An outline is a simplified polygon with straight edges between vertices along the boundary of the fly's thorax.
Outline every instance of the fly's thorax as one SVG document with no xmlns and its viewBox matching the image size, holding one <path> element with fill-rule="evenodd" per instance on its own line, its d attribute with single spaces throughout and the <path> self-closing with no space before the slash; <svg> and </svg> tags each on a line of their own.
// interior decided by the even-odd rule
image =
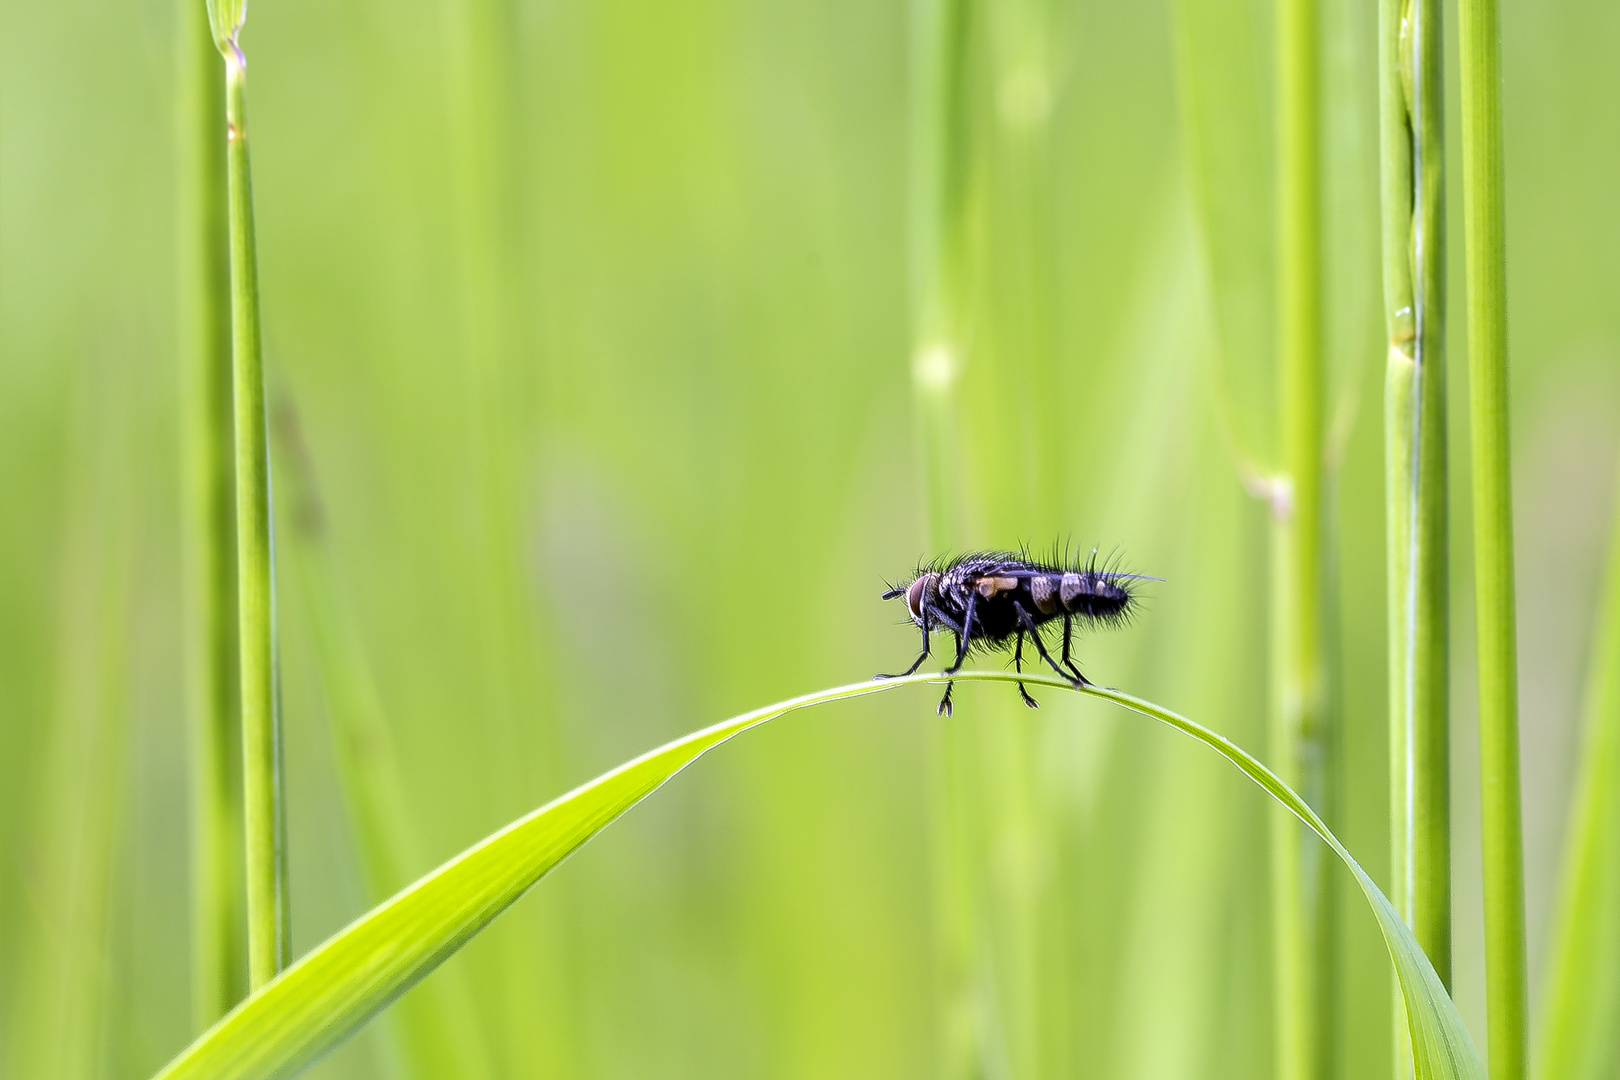
<svg viewBox="0 0 1620 1080">
<path fill-rule="evenodd" d="M 970 587 L 969 583 L 977 576 L 977 568 L 966 564 L 951 568 L 939 576 L 938 591 L 942 594 L 958 599 L 964 599 Z"/>
</svg>

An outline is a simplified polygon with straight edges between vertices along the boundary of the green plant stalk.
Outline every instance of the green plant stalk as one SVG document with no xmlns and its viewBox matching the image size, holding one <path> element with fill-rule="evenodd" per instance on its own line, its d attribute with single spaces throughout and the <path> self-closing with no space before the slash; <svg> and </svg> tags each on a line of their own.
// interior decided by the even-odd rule
<svg viewBox="0 0 1620 1080">
<path fill-rule="evenodd" d="M 911 374 L 918 419 L 926 527 L 930 549 L 943 552 L 957 543 L 962 533 L 963 510 L 954 477 L 959 476 L 957 386 L 964 358 L 963 317 L 966 168 L 965 66 L 969 19 L 967 0 L 911 0 L 911 34 L 909 250 L 913 331 Z M 936 976 L 937 1075 L 944 1080 L 967 1080 L 982 1071 L 982 1013 L 976 852 L 980 847 L 983 827 L 976 753 L 971 732 L 961 719 L 944 723 L 933 785 L 934 941 Z"/>
<path fill-rule="evenodd" d="M 33 840 L 22 863 L 35 928 L 0 963 L 21 991 L 11 1002 L 0 1050 L 0 1072 L 9 1077 L 49 1077 L 53 1080 L 89 1080 L 107 1074 L 107 1017 L 121 1006 L 108 963 L 116 944 L 120 841 L 127 835 L 132 713 L 139 664 L 131 631 L 137 606 L 141 475 L 132 429 L 138 391 L 133 378 L 114 364 L 80 383 L 66 443 L 59 575 L 54 650 L 57 670 L 40 716 L 45 728 L 39 767 Z"/>
<path fill-rule="evenodd" d="M 1278 316 L 1280 443 L 1287 490 L 1273 500 L 1275 526 L 1273 652 L 1274 707 L 1270 757 L 1290 782 L 1319 800 L 1327 770 L 1325 670 L 1322 649 L 1322 476 L 1325 452 L 1322 421 L 1318 22 L 1315 0 L 1280 0 L 1277 13 L 1278 113 Z M 1322 1075 L 1323 1021 L 1317 977 L 1328 961 L 1318 954 L 1319 886 L 1306 852 L 1304 833 L 1295 822 L 1277 818 L 1272 829 L 1273 948 L 1277 1076 L 1290 1080 Z"/>
<path fill-rule="evenodd" d="M 1392 898 L 1448 986 L 1451 972 L 1449 797 L 1446 445 L 1444 346 L 1444 247 L 1440 9 L 1438 0 L 1381 0 L 1379 14 L 1381 203 L 1383 276 L 1388 345 L 1385 393 L 1385 463 Z M 1397 1076 L 1412 1070 L 1403 1040 L 1397 1040 Z"/>
<path fill-rule="evenodd" d="M 321 538 L 311 536 L 295 558 L 311 620 L 344 791 L 371 902 L 380 902 L 407 880 L 410 869 L 419 865 L 409 824 L 411 817 L 377 692 L 360 651 L 355 631 L 345 618 Z M 483 1077 L 491 1073 L 477 1025 L 474 1006 L 459 972 L 449 971 L 404 1002 L 399 1034 L 414 1077 Z"/>
<path fill-rule="evenodd" d="M 862 682 L 805 695 L 746 713 L 665 744 L 589 782 L 503 828 L 436 869 L 313 950 L 196 1041 L 158 1074 L 159 1080 L 248 1080 L 295 1075 L 350 1035 L 475 936 L 581 845 L 709 750 L 754 727 L 799 708 L 941 680 L 931 672 L 882 682 Z M 1409 1008 L 1410 1036 L 1418 1080 L 1485 1080 L 1483 1066 L 1453 1003 L 1408 928 L 1380 890 L 1318 816 L 1282 779 L 1230 740 L 1172 711 L 1117 691 L 1088 687 L 1083 691 L 1170 726 L 1215 750 L 1314 831 L 1350 869 L 1377 918 Z M 1015 682 L 1072 690 L 1071 683 L 1048 674 L 1000 672 L 959 672 L 956 681 Z"/>
<path fill-rule="evenodd" d="M 526 130 L 518 75 L 518 18 L 514 6 L 501 0 L 459 0 L 447 9 L 445 88 L 451 121 L 448 163 L 454 280 L 453 306 L 459 361 L 455 368 L 455 423 L 467 433 L 460 450 L 466 477 L 463 514 L 453 533 L 458 558 L 470 571 L 467 592 L 476 641 L 477 673 L 472 693 L 486 722 L 480 732 L 492 772 L 485 790 L 489 808 L 529 804 L 548 788 L 559 767 L 558 735 L 548 724 L 533 722 L 531 703 L 548 694 L 546 627 L 525 588 L 530 556 L 521 543 L 530 491 L 522 465 L 535 459 L 530 439 L 540 430 L 531 411 L 543 366 L 533 362 L 523 316 L 529 290 L 523 256 L 524 206 L 514 185 L 521 185 L 523 150 L 511 133 Z M 572 916 L 565 907 L 549 906 L 509 928 L 513 946 L 490 959 L 501 988 L 490 1000 L 499 1011 L 490 1026 L 492 1058 L 528 1062 L 531 1069 L 567 1075 L 580 1071 L 575 1023 L 567 1012 L 578 1004 L 565 988 L 564 964 Z M 547 1026 L 533 1022 L 540 1013 L 559 1017 Z"/>
<path fill-rule="evenodd" d="M 966 386 L 991 385 L 1009 388 L 1001 406 L 964 419 L 962 439 L 971 449 L 963 475 L 1000 478 L 994 483 L 968 485 L 971 511 L 984 536 L 1058 537 L 1073 520 L 1064 515 L 1066 445 L 1058 438 L 1063 395 L 1050 391 L 1058 382 L 1054 288 L 1058 270 L 1051 112 L 1055 80 L 1052 23 L 1056 13 L 1048 0 L 1007 0 L 982 7 L 976 18 L 976 166 L 983 170 L 983 267 L 991 270 L 973 294 L 985 311 Z M 987 1004 L 986 1043 L 994 1052 L 980 1067 L 1029 1080 L 1065 1073 L 1075 1008 L 1068 1000 L 1070 959 L 1062 939 L 1075 920 L 1053 867 L 1062 857 L 1063 804 L 1044 775 L 1042 747 L 1056 722 L 1009 697 L 998 697 L 968 722 L 976 732 L 978 777 L 984 821 L 978 876 L 985 934 L 982 992 Z"/>
<path fill-rule="evenodd" d="M 1545 1018 L 1535 1075 L 1543 1080 L 1606 1080 L 1620 1074 L 1620 1029 L 1613 1020 L 1620 1012 L 1620 490 L 1617 486 L 1608 568 L 1597 614 L 1586 694 L 1584 731 L 1577 793 L 1573 802 L 1545 1000 Z"/>
<path fill-rule="evenodd" d="M 245 981 L 241 822 L 237 775 L 234 507 L 232 469 L 230 281 L 225 164 L 218 137 L 225 124 L 220 60 L 202 3 L 184 0 L 179 11 L 180 310 L 184 424 L 184 567 L 187 710 L 191 733 L 192 1017 L 195 1030 L 202 1031 L 230 1009 Z"/>
<path fill-rule="evenodd" d="M 314 467 L 292 407 L 279 401 L 273 415 L 273 438 L 278 474 L 284 478 L 284 506 L 290 507 L 292 576 L 301 588 L 344 798 L 370 903 L 380 902 L 409 880 L 409 875 L 419 864 L 410 808 L 382 701 L 350 607 L 346 603 L 333 562 Z M 489 1061 L 467 985 L 460 970 L 447 971 L 400 1003 L 400 1013 L 392 1030 L 412 1077 L 476 1079 L 490 1075 Z"/>
<path fill-rule="evenodd" d="M 230 247 L 239 633 L 247 901 L 249 985 L 256 990 L 275 976 L 290 960 L 285 811 L 277 674 L 273 547 L 267 428 L 245 96 L 245 61 L 232 36 L 222 51 L 225 58 L 228 199 Z"/>
<path fill-rule="evenodd" d="M 1527 1070 L 1527 990 L 1517 694 L 1515 597 L 1507 356 L 1507 310 L 1499 15 L 1496 0 L 1458 0 L 1465 257 L 1469 343 L 1470 407 L 1478 681 L 1487 1024 L 1490 1062 L 1496 1080 L 1522 1080 Z"/>
<path fill-rule="evenodd" d="M 448 165 L 455 286 L 453 297 L 459 361 L 455 369 L 457 423 L 464 431 L 465 509 L 455 533 L 457 556 L 469 569 L 468 600 L 477 639 L 478 671 L 472 693 L 484 718 L 484 753 L 492 765 L 486 792 L 491 807 L 529 804 L 548 788 L 559 766 L 556 736 L 548 724 L 534 722 L 529 704 L 545 695 L 547 650 L 532 602 L 522 586 L 528 568 L 521 515 L 528 496 L 518 464 L 534 458 L 524 434 L 536 430 L 524 415 L 524 403 L 535 400 L 531 371 L 521 318 L 524 268 L 520 257 L 524 201 L 514 196 L 521 156 L 512 132 L 526 129 L 513 76 L 517 15 L 504 0 L 459 0 L 448 8 L 445 87 L 451 118 Z M 574 1002 L 563 987 L 561 950 L 568 937 L 568 912 L 552 907 L 509 927 L 514 943 L 494 959 L 502 989 L 492 999 L 501 1012 L 491 1025 L 493 1057 L 529 1063 L 534 1070 L 569 1075 L 579 1071 L 573 1034 L 578 1027 L 562 1012 Z M 551 1025 L 539 1025 L 531 1018 L 542 1013 L 561 1014 Z"/>
<path fill-rule="evenodd" d="M 966 55 L 969 19 L 966 0 L 912 0 L 910 267 L 914 332 L 911 372 L 920 421 L 926 521 L 930 541 L 936 548 L 956 542 L 962 531 L 962 509 L 956 485 L 958 432 L 956 390 L 964 358 L 966 191 Z"/>
</svg>

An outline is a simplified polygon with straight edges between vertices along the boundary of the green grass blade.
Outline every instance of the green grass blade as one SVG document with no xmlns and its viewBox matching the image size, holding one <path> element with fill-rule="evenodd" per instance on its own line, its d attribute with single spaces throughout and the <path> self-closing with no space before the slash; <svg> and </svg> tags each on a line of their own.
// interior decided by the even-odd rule
<svg viewBox="0 0 1620 1080">
<path fill-rule="evenodd" d="M 1463 1077 L 1485 1080 L 1484 1066 L 1444 985 L 1414 935 L 1376 884 L 1321 819 L 1288 785 L 1251 755 L 1222 736 L 1166 709 L 1116 691 L 1099 689 L 1092 692 L 1146 716 L 1152 717 L 1206 744 L 1228 760 L 1316 833 L 1350 869 L 1373 911 L 1388 948 L 1407 1013 L 1412 1054 L 1418 1080 Z"/>
<path fill-rule="evenodd" d="M 1539 1049 L 1536 1075 L 1543 1080 L 1604 1080 L 1620 1073 L 1620 973 L 1620 496 L 1618 492 L 1606 584 L 1600 604 L 1590 664 L 1581 772 L 1572 814 L 1553 956 L 1546 993 L 1545 1026 Z"/>
<path fill-rule="evenodd" d="M 573 851 L 708 750 L 742 732 L 795 709 L 939 679 L 931 673 L 883 682 L 864 682 L 797 697 L 726 720 L 658 748 L 595 779 L 500 830 L 390 899 L 305 956 L 199 1039 L 158 1074 L 159 1080 L 243 1080 L 293 1076 L 343 1040 L 473 937 Z M 1484 1080 L 1483 1066 L 1447 993 L 1412 934 L 1376 885 L 1310 807 L 1285 783 L 1251 755 L 1222 736 L 1168 710 L 1116 691 L 1091 688 L 1087 692 L 1169 725 L 1218 751 L 1321 837 L 1348 866 L 1371 905 L 1389 949 L 1406 1002 L 1418 1080 Z M 961 680 L 1012 682 L 1019 677 L 1009 672 L 964 672 Z M 1069 685 L 1054 677 L 1024 674 L 1023 682 L 1061 688 Z"/>
<path fill-rule="evenodd" d="M 248 0 L 204 0 L 211 30 L 214 40 L 222 52 L 229 47 L 234 47 L 234 43 L 245 19 Z"/>
</svg>

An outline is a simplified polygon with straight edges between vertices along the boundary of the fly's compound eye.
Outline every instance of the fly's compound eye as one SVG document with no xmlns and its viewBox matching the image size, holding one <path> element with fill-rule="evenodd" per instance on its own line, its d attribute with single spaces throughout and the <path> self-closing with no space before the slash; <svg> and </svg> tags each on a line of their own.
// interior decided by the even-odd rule
<svg viewBox="0 0 1620 1080">
<path fill-rule="evenodd" d="M 923 607 L 925 596 L 934 590 L 938 575 L 933 573 L 920 576 L 907 588 L 906 599 L 907 608 L 913 620 L 921 623 L 923 616 Z"/>
</svg>

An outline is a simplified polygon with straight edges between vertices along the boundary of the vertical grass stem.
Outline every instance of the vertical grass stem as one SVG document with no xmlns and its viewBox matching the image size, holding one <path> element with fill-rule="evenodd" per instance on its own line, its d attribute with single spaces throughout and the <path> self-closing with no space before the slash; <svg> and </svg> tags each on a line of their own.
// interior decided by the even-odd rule
<svg viewBox="0 0 1620 1080">
<path fill-rule="evenodd" d="M 1496 1080 L 1520 1080 L 1526 1073 L 1527 1041 L 1523 858 L 1519 771 L 1514 570 L 1508 400 L 1504 211 L 1499 13 L 1496 0 L 1459 0 L 1462 141 L 1473 492 L 1487 1013 L 1489 1064 Z"/>
<path fill-rule="evenodd" d="M 1535 1075 L 1541 1080 L 1603 1080 L 1620 1074 L 1620 1029 L 1613 1020 L 1620 1011 L 1620 491 L 1617 487 L 1606 578 L 1598 608 L 1589 665 L 1578 786 L 1572 803 L 1557 916 L 1545 992 Z"/>
<path fill-rule="evenodd" d="M 227 233 L 225 155 L 218 139 L 225 123 L 220 62 L 202 3 L 184 0 L 179 15 L 179 172 L 180 328 L 182 367 L 184 498 L 183 544 L 187 702 L 192 747 L 192 1020 L 196 1031 L 208 1027 L 235 1003 L 245 974 L 237 762 L 234 513 L 232 471 L 230 276 Z"/>
<path fill-rule="evenodd" d="M 1439 0 L 1381 0 L 1379 14 L 1381 183 L 1383 274 L 1388 345 L 1385 396 L 1385 464 L 1392 899 L 1447 986 L 1451 971 L 1450 908 L 1446 447 L 1444 344 L 1444 269 L 1442 47 Z M 1396 1077 L 1412 1074 L 1412 1059 L 1406 1038 L 1396 1038 Z M 1397 1031 L 1407 1027 L 1398 995 L 1395 1006 Z"/>
<path fill-rule="evenodd" d="M 1277 11 L 1278 115 L 1278 335 L 1280 444 L 1287 491 L 1274 500 L 1276 535 L 1273 632 L 1274 724 L 1271 742 L 1272 760 L 1307 797 L 1319 803 L 1325 774 L 1325 672 L 1322 649 L 1322 513 L 1324 450 L 1322 417 L 1318 14 L 1315 0 L 1280 0 Z M 1318 954 L 1318 861 L 1299 824 L 1279 819 L 1273 831 L 1274 950 L 1277 1076 L 1289 1080 L 1322 1075 L 1323 1016 L 1319 1015 L 1317 976 L 1326 961 Z"/>
<path fill-rule="evenodd" d="M 225 43 L 228 205 L 231 277 L 231 315 L 235 434 L 239 632 L 246 850 L 249 984 L 255 989 L 271 980 L 290 960 L 281 732 L 278 700 L 272 530 L 267 422 L 261 343 L 254 226 L 245 103 L 245 61 L 232 36 Z"/>
<path fill-rule="evenodd" d="M 960 541 L 963 509 L 952 478 L 958 474 L 957 387 L 964 359 L 963 269 L 965 221 L 965 75 L 969 0 L 912 0 L 911 11 L 910 277 L 913 330 L 911 373 L 920 433 L 925 517 L 930 549 L 943 552 Z M 982 829 L 976 759 L 971 731 L 961 718 L 944 723 L 934 785 L 936 1026 L 938 1032 L 936 1074 L 944 1080 L 964 1080 L 982 1073 L 986 1017 L 981 985 L 976 856 Z"/>
</svg>

